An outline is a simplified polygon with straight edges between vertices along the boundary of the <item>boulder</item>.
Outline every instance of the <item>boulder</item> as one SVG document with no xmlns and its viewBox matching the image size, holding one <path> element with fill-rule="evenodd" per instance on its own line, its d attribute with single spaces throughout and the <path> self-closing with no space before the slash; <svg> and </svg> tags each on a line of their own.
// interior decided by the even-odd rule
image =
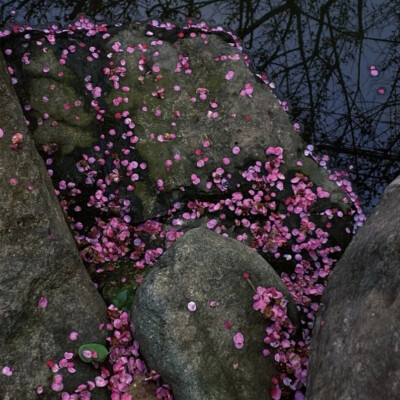
<svg viewBox="0 0 400 400">
<path fill-rule="evenodd" d="M 250 61 L 235 37 L 201 24 L 194 27 L 173 28 L 153 22 L 87 31 L 82 23 L 65 34 L 46 35 L 39 31 L 32 31 L 28 41 L 23 34 L 4 39 L 5 45 L 14 49 L 8 60 L 13 69 L 21 102 L 25 109 L 38 149 L 51 166 L 53 180 L 74 230 L 76 221 L 84 225 L 76 234 L 82 247 L 95 238 L 90 233 L 98 217 L 109 218 L 110 203 L 117 203 L 111 213 L 128 214 L 131 225 L 161 217 L 166 224 L 178 223 L 182 232 L 205 224 L 213 218 L 213 227 L 235 237 L 247 235 L 246 244 L 252 244 L 274 265 L 279 258 L 279 269 L 292 273 L 295 265 L 294 261 L 280 257 L 292 246 L 305 240 L 296 238 L 298 230 L 306 230 L 310 240 L 318 240 L 318 228 L 327 233 L 326 247 L 343 250 L 351 239 L 355 211 L 348 196 L 348 185 L 338 187 L 327 171 L 305 154 L 305 144 L 300 134 L 295 131 L 283 109 L 271 91 L 265 76 L 256 77 L 248 66 Z M 88 249 L 87 260 L 97 263 L 117 260 L 104 257 L 95 249 Z M 267 244 L 282 228 L 286 231 L 278 247 Z M 116 200 L 130 203 L 123 208 Z M 242 200 L 237 200 L 237 191 L 243 195 Z M 131 255 L 129 250 L 118 255 Z"/>
<path fill-rule="evenodd" d="M 323 306 L 316 320 L 313 334 L 307 393 L 307 400 L 393 399 L 398 398 L 400 389 L 400 336 L 399 332 L 400 318 L 400 246 L 400 214 L 398 208 L 400 201 L 400 177 L 388 186 L 379 203 L 365 224 L 358 232 L 340 260 L 329 278 L 327 287 L 322 297 Z"/>
<path fill-rule="evenodd" d="M 195 400 L 199 399 L 216 400 L 259 400 L 268 398 L 270 378 L 277 373 L 272 355 L 265 357 L 263 353 L 266 320 L 252 308 L 254 291 L 243 275 L 244 271 L 250 274 L 250 279 L 255 286 L 275 287 L 290 299 L 290 295 L 274 270 L 257 252 L 234 240 L 200 228 L 189 231 L 164 253 L 137 290 L 131 312 L 131 317 L 134 324 L 134 335 L 139 341 L 141 352 L 149 367 L 156 370 L 171 387 L 176 400 Z M 234 336 L 239 332 L 244 336 L 244 348 L 235 348 Z M 296 323 L 296 309 L 291 301 L 289 314 Z"/>
<path fill-rule="evenodd" d="M 351 239 L 354 227 L 362 223 L 362 215 L 350 183 L 339 173 L 332 174 L 323 168 L 326 160 L 315 158 L 283 110 L 285 105 L 275 98 L 268 77 L 252 73 L 249 60 L 235 34 L 200 23 L 179 27 L 154 21 L 120 26 L 96 25 L 82 18 L 63 31 L 54 25 L 44 31 L 14 26 L 12 34 L 7 31 L 1 41 L 8 67 L 37 149 L 45 161 L 57 195 L 88 271 L 108 302 L 115 300 L 129 308 L 133 293 L 160 256 L 186 232 L 201 227 L 245 243 L 264 257 L 281 277 L 301 311 L 303 345 L 308 347 L 310 331 L 320 296 L 332 267 Z M 18 142 L 13 152 L 19 155 Z"/>
<path fill-rule="evenodd" d="M 73 392 L 78 385 L 94 379 L 99 371 L 79 360 L 76 353 L 80 344 L 96 342 L 105 344 L 105 333 L 99 331 L 99 324 L 105 321 L 106 308 L 104 302 L 94 287 L 82 263 L 43 162 L 36 150 L 31 136 L 26 127 L 24 117 L 7 72 L 4 57 L 0 55 L 0 168 L 0 369 L 0 399 L 5 400 L 23 399 L 29 400 L 38 399 L 37 388 L 42 387 L 43 392 L 40 398 L 48 400 L 58 398 L 59 394 L 50 388 L 55 375 L 64 375 L 64 390 Z M 74 353 L 72 359 L 77 373 L 71 374 L 63 367 L 56 374 L 51 368 L 63 358 L 65 352 Z M 104 399 L 108 397 L 104 388 L 95 390 L 95 399 Z M 69 339 L 70 332 L 78 332 L 78 338 L 75 342 Z M 54 388 L 60 392 L 61 384 Z"/>
</svg>

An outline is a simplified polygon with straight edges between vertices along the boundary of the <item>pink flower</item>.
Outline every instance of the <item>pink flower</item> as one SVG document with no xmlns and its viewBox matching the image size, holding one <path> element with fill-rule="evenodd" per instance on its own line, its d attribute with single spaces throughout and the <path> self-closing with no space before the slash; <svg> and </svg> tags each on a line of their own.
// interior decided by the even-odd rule
<svg viewBox="0 0 400 400">
<path fill-rule="evenodd" d="M 189 301 L 187 308 L 188 306 L 189 311 L 193 312 L 195 311 L 197 307 L 195 302 L 191 301 L 190 303 Z"/>
<path fill-rule="evenodd" d="M 236 348 L 239 349 L 243 348 L 244 344 L 244 337 L 242 333 L 241 332 L 237 332 L 234 336 L 233 339 Z"/>
</svg>

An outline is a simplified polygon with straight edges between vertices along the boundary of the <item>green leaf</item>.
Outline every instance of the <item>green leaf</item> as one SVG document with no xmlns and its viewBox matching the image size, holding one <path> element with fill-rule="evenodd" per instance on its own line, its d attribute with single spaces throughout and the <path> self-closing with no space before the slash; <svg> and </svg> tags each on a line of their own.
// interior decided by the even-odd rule
<svg viewBox="0 0 400 400">
<path fill-rule="evenodd" d="M 80 346 L 78 352 L 80 357 L 82 361 L 89 363 L 90 362 L 96 361 L 102 363 L 106 358 L 108 354 L 106 347 L 100 344 L 96 343 L 91 343 L 89 344 L 84 344 Z M 82 352 L 86 350 L 88 350 L 92 352 L 97 352 L 97 356 L 95 357 L 86 357 Z"/>
<path fill-rule="evenodd" d="M 118 309 L 122 309 L 127 310 L 129 311 L 132 305 L 134 297 L 134 293 L 135 293 L 133 288 L 127 288 L 127 289 L 120 291 L 116 297 L 117 298 L 114 298 L 112 302 Z"/>
</svg>

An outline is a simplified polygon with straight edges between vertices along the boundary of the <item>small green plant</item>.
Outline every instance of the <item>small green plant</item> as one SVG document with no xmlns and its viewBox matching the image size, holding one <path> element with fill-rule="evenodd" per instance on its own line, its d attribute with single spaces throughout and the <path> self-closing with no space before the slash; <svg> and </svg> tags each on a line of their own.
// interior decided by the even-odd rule
<svg viewBox="0 0 400 400">
<path fill-rule="evenodd" d="M 119 292 L 117 296 L 112 300 L 112 304 L 119 309 L 129 311 L 131 307 L 133 302 L 134 294 L 135 293 L 133 288 L 128 288 Z"/>
<path fill-rule="evenodd" d="M 92 343 L 88 344 L 84 344 L 79 347 L 78 353 L 81 360 L 88 363 L 91 362 L 95 361 L 101 363 L 105 360 L 108 354 L 106 347 L 100 344 L 96 343 Z"/>
</svg>

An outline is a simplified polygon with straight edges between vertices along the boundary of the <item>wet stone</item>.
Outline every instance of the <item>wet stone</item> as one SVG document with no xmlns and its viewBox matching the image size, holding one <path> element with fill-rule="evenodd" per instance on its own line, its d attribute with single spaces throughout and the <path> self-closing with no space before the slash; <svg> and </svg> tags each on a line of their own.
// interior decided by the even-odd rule
<svg viewBox="0 0 400 400">
<path fill-rule="evenodd" d="M 269 376 L 276 374 L 273 357 L 266 357 L 262 354 L 263 346 L 262 338 L 266 327 L 266 320 L 256 311 L 252 309 L 254 291 L 243 277 L 243 272 L 249 273 L 253 284 L 267 287 L 274 286 L 289 298 L 289 294 L 273 268 L 248 246 L 205 229 L 193 229 L 180 238 L 158 261 L 137 290 L 131 314 L 135 328 L 134 335 L 139 340 L 142 353 L 150 368 L 157 370 L 170 385 L 177 400 L 207 399 L 212 400 L 244 399 L 253 400 L 268 398 L 269 389 Z M 233 338 L 239 331 L 244 337 L 244 346 L 240 349 L 236 348 Z M 290 309 L 291 318 L 296 322 L 296 310 L 292 301 Z M 214 301 L 216 305 L 209 304 Z"/>
</svg>

